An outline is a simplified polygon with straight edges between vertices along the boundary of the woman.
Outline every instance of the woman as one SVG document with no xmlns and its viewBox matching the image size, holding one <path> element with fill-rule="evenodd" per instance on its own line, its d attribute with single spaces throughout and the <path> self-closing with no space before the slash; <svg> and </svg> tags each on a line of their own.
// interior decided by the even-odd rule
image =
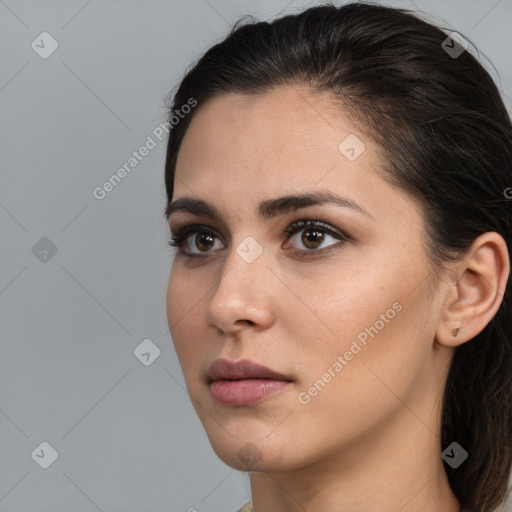
<svg viewBox="0 0 512 512">
<path fill-rule="evenodd" d="M 168 217 L 176 251 L 166 300 L 169 326 L 192 401 L 216 454 L 230 467 L 250 472 L 252 501 L 240 510 L 269 511 L 490 512 L 504 502 L 511 462 L 511 377 L 512 373 L 510 281 L 512 126 L 496 86 L 459 35 L 447 34 L 406 11 L 358 2 L 338 7 L 328 4 L 275 20 L 236 26 L 225 40 L 212 47 L 187 73 L 173 98 L 170 114 L 181 113 L 169 136 L 165 173 Z"/>
</svg>

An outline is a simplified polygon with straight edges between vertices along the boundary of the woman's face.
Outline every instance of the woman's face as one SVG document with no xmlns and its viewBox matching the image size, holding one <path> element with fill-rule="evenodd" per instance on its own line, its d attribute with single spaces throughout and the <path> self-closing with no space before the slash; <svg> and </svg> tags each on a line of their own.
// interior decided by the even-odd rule
<svg viewBox="0 0 512 512">
<path fill-rule="evenodd" d="M 440 302 L 437 290 L 432 291 L 433 273 L 422 243 L 425 237 L 421 207 L 409 195 L 390 186 L 379 174 L 384 163 L 376 145 L 356 128 L 331 96 L 310 93 L 305 87 L 282 87 L 260 96 L 231 94 L 219 96 L 198 107 L 185 136 L 177 160 L 173 202 L 186 197 L 205 202 L 219 214 L 217 219 L 205 211 L 178 209 L 169 218 L 172 232 L 196 224 L 207 226 L 187 236 L 174 260 L 168 287 L 167 311 L 170 330 L 194 407 L 218 456 L 235 469 L 277 471 L 298 468 L 332 457 L 350 466 L 374 445 L 383 450 L 414 432 L 427 436 L 438 430 L 438 416 L 449 353 L 434 341 Z M 281 375 L 267 380 L 270 374 L 244 367 L 217 366 L 228 373 L 210 373 L 210 365 L 219 358 L 233 363 L 252 361 Z M 299 203 L 277 199 L 297 195 L 317 198 Z M 339 197 L 339 202 L 321 202 L 321 194 Z M 292 232 L 285 232 L 295 221 L 300 223 Z M 306 218 L 317 223 L 300 225 Z"/>
</svg>

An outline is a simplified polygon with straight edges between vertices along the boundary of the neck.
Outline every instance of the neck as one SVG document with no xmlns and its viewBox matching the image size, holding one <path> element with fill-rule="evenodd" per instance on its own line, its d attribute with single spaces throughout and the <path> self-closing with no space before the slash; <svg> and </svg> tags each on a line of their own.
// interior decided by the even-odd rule
<svg viewBox="0 0 512 512">
<path fill-rule="evenodd" d="M 460 512 L 460 505 L 450 488 L 446 473 L 443 466 L 439 438 L 405 407 L 400 417 L 393 419 L 391 424 L 375 433 L 370 447 L 367 438 L 354 442 L 348 447 L 344 446 L 307 466 L 278 472 L 251 473 L 251 489 L 254 512 L 312 512 L 322 510 L 335 510 L 339 512 L 440 512 Z"/>
</svg>

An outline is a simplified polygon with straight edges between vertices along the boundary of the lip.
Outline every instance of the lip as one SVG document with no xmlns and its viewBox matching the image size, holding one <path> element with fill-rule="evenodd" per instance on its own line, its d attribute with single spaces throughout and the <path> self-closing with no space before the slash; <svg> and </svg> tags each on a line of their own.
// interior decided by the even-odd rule
<svg viewBox="0 0 512 512">
<path fill-rule="evenodd" d="M 292 382 L 290 378 L 267 367 L 249 360 L 231 361 L 224 359 L 217 359 L 210 366 L 208 370 L 207 379 L 214 400 L 224 406 L 243 406 L 258 402 L 276 393 L 287 386 Z"/>
<path fill-rule="evenodd" d="M 210 382 L 217 380 L 231 380 L 254 379 L 267 379 L 283 381 L 291 381 L 289 377 L 274 371 L 265 366 L 246 359 L 236 361 L 232 361 L 225 359 L 217 359 L 209 366 L 207 378 Z"/>
</svg>

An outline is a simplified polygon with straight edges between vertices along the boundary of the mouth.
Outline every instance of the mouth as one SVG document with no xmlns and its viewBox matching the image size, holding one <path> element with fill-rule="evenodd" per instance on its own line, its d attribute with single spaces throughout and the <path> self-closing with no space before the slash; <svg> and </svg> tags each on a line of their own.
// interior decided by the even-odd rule
<svg viewBox="0 0 512 512">
<path fill-rule="evenodd" d="M 247 360 L 234 362 L 224 359 L 218 359 L 209 366 L 207 379 L 213 399 L 222 406 L 244 406 L 259 402 L 289 386 L 293 381 L 287 376 L 277 372 L 257 363 Z"/>
</svg>

